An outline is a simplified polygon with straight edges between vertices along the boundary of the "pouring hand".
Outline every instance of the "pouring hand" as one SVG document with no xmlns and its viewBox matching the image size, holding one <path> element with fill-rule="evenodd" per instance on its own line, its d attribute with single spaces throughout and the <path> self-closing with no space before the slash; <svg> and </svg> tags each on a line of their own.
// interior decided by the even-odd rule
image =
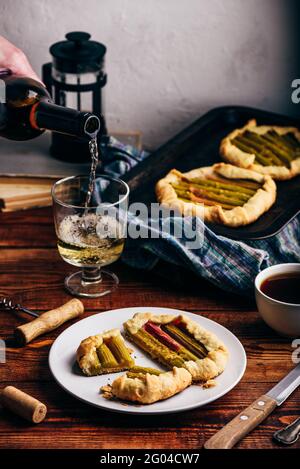
<svg viewBox="0 0 300 469">
<path fill-rule="evenodd" d="M 19 49 L 7 40 L 2 36 L 0 36 L 0 69 L 9 69 L 12 73 L 16 75 L 29 77 L 38 81 L 41 82 L 40 78 L 36 74 L 33 70 L 26 56 L 23 51 Z"/>
</svg>

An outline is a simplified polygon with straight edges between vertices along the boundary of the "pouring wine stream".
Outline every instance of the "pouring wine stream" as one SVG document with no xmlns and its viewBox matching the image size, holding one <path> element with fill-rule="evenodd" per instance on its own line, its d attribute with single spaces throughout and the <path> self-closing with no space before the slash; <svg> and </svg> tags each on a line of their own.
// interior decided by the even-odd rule
<svg viewBox="0 0 300 469">
<path fill-rule="evenodd" d="M 116 288 L 119 282 L 117 275 L 110 271 L 101 268 L 118 260 L 125 244 L 129 188 L 125 182 L 105 175 L 97 177 L 96 172 L 100 157 L 97 144 L 97 137 L 101 124 L 97 116 L 86 116 L 84 131 L 86 135 L 86 145 L 89 144 L 91 159 L 90 175 L 84 176 L 74 176 L 57 181 L 54 185 L 52 190 L 55 224 L 58 250 L 63 260 L 69 264 L 82 269 L 71 273 L 65 278 L 65 287 L 74 296 L 97 298 L 110 293 Z"/>
<path fill-rule="evenodd" d="M 94 135 L 88 134 L 91 138 L 89 142 L 89 147 L 91 158 L 91 167 L 90 172 L 88 189 L 86 197 L 85 206 L 87 208 L 89 207 L 94 188 L 94 184 L 96 176 L 96 172 L 98 164 L 99 164 L 99 153 L 97 140 L 97 136 L 98 130 L 97 132 L 93 134 Z M 88 211 L 85 211 L 85 215 L 86 213 Z"/>
<path fill-rule="evenodd" d="M 96 172 L 99 162 L 99 154 L 97 138 L 98 133 L 100 130 L 100 120 L 99 122 L 99 127 L 92 133 L 86 129 L 86 134 L 90 137 L 89 144 L 89 148 L 91 159 L 91 165 L 89 179 L 88 188 L 85 201 L 85 208 L 83 216 L 83 220 L 81 226 L 84 231 L 88 233 L 90 226 L 87 222 L 86 216 L 88 213 L 88 209 L 90 205 L 92 196 L 94 189 L 95 180 L 96 176 Z M 91 267 L 85 267 L 83 270 L 82 277 L 83 281 L 87 282 L 92 281 L 101 281 L 101 273 L 99 269 Z"/>
</svg>

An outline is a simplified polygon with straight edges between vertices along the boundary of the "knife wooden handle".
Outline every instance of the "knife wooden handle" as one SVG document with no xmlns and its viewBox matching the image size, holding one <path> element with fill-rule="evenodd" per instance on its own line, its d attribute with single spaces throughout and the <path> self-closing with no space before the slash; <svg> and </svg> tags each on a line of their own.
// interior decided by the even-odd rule
<svg viewBox="0 0 300 469">
<path fill-rule="evenodd" d="M 239 414 L 225 426 L 208 440 L 204 445 L 204 448 L 209 449 L 230 449 L 239 441 L 263 421 L 277 406 L 277 402 L 266 395 L 262 395 L 243 411 Z"/>
<path fill-rule="evenodd" d="M 35 338 L 41 335 L 57 328 L 67 321 L 77 317 L 83 313 L 84 309 L 83 303 L 78 299 L 72 299 L 58 308 L 51 310 L 40 315 L 37 319 L 20 326 L 15 329 L 15 337 L 19 343 L 23 345 L 27 344 Z"/>
</svg>

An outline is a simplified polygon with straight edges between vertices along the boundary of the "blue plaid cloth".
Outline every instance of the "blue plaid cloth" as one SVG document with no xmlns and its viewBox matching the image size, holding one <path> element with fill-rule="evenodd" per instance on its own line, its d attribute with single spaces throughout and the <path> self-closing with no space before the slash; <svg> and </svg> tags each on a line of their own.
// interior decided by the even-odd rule
<svg viewBox="0 0 300 469">
<path fill-rule="evenodd" d="M 128 237 L 122 258 L 124 262 L 135 268 L 150 270 L 162 259 L 170 264 L 170 276 L 172 276 L 172 265 L 181 266 L 193 271 L 196 276 L 205 278 L 222 289 L 231 292 L 247 296 L 253 296 L 254 290 L 254 278 L 260 271 L 273 264 L 289 262 L 300 262 L 300 215 L 295 218 L 285 227 L 278 234 L 264 240 L 249 241 L 245 242 L 231 240 L 225 237 L 216 235 L 213 231 L 206 227 L 201 220 L 197 219 L 198 227 L 204 231 L 201 246 L 196 249 L 189 249 L 188 239 L 183 236 L 179 238 L 170 234 L 163 226 L 162 219 L 159 227 L 154 227 L 153 220 L 144 221 L 129 213 L 129 226 L 139 226 L 140 230 L 148 231 L 148 237 L 133 239 Z M 124 145 L 111 137 L 108 143 L 101 149 L 104 153 L 104 169 L 107 174 L 120 176 L 148 155 L 147 151 L 140 152 L 129 145 Z M 190 229 L 195 229 L 195 218 L 185 218 L 184 222 L 186 226 L 190 225 Z M 171 227 L 183 222 L 181 218 L 174 217 L 169 220 Z"/>
<path fill-rule="evenodd" d="M 160 258 L 170 263 L 170 276 L 172 276 L 172 265 L 182 266 L 194 272 L 196 276 L 205 278 L 225 291 L 236 293 L 247 296 L 254 296 L 254 278 L 260 271 L 273 264 L 289 262 L 300 262 L 300 215 L 291 221 L 280 233 L 264 240 L 260 240 L 245 242 L 231 240 L 225 237 L 216 235 L 213 231 L 203 225 L 203 221 L 197 220 L 204 230 L 203 241 L 199 249 L 191 249 L 186 246 L 188 240 L 183 237 L 179 239 L 169 235 L 162 230 L 158 230 L 160 238 L 156 239 L 127 239 L 123 260 L 132 267 L 150 270 L 155 266 Z M 137 219 L 130 216 L 129 223 L 140 223 Z M 196 220 L 185 218 L 184 223 L 193 224 Z M 174 218 L 173 223 L 179 222 Z"/>
<path fill-rule="evenodd" d="M 106 174 L 112 176 L 116 176 L 120 177 L 128 171 L 134 166 L 148 156 L 149 153 L 145 151 L 139 151 L 134 147 L 130 145 L 126 145 L 122 143 L 113 137 L 105 137 L 105 139 L 100 145 L 102 161 L 102 165 L 101 170 Z"/>
</svg>

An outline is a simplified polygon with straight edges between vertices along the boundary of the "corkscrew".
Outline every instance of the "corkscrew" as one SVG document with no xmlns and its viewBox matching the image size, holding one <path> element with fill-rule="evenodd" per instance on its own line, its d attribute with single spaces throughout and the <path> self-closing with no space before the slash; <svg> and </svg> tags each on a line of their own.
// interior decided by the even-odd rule
<svg viewBox="0 0 300 469">
<path fill-rule="evenodd" d="M 18 304 L 12 303 L 14 302 L 10 299 L 6 297 L 0 299 L 0 309 L 8 311 L 19 312 L 24 312 L 36 318 L 39 317 L 39 314 L 33 311 L 28 309 L 17 303 Z"/>
<path fill-rule="evenodd" d="M 19 312 L 24 312 L 34 317 L 34 320 L 17 327 L 14 332 L 16 340 L 23 345 L 28 343 L 35 338 L 41 335 L 56 329 L 65 322 L 78 317 L 84 312 L 84 304 L 78 299 L 73 298 L 66 303 L 52 310 L 39 314 L 22 306 L 22 305 L 15 303 L 9 298 L 4 297 L 0 299 L 0 310 Z"/>
</svg>

